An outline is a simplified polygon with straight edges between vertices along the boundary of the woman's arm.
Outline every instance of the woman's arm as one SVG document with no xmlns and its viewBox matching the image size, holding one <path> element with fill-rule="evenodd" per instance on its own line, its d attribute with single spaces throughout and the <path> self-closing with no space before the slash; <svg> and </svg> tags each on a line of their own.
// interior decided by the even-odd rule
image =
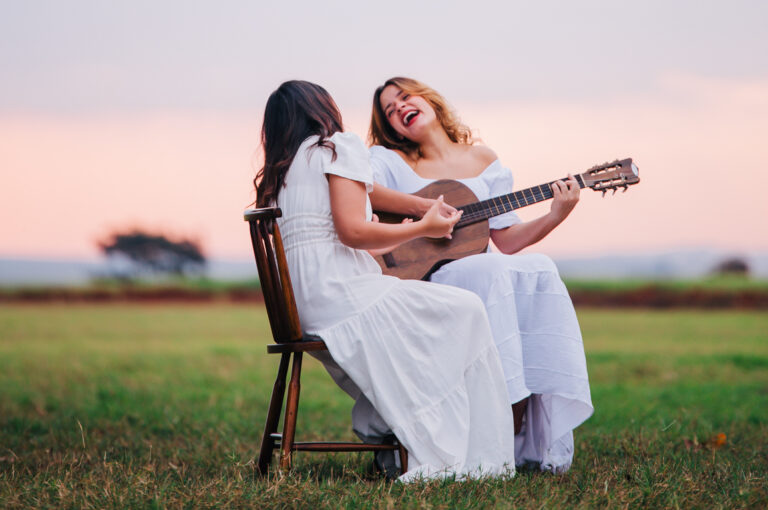
<svg viewBox="0 0 768 510">
<path fill-rule="evenodd" d="M 417 196 L 405 193 L 389 188 L 374 182 L 373 189 L 369 196 L 373 210 L 400 214 L 419 218 L 425 215 L 428 210 L 436 203 L 436 200 Z M 454 207 L 443 202 L 440 207 L 440 212 L 443 216 L 449 217 L 457 211 Z"/>
<path fill-rule="evenodd" d="M 373 256 L 381 255 L 392 252 L 396 248 L 400 245 L 389 246 L 366 250 Z M 412 223 L 414 219 L 408 218 L 404 218 L 401 223 Z M 379 220 L 378 216 L 374 213 L 371 221 L 378 222 Z"/>
<path fill-rule="evenodd" d="M 363 183 L 329 173 L 330 202 L 333 220 L 339 238 L 345 245 L 358 249 L 374 249 L 394 246 L 419 237 L 447 237 L 462 214 L 455 212 L 448 218 L 442 216 L 439 210 L 443 202 L 440 196 L 419 221 L 397 224 L 389 224 L 367 221 L 365 215 L 366 191 Z"/>
<path fill-rule="evenodd" d="M 505 228 L 491 231 L 491 239 L 501 252 L 508 254 L 513 254 L 541 240 L 563 221 L 570 213 L 578 202 L 580 193 L 579 185 L 573 176 L 569 175 L 568 179 L 564 181 L 556 181 L 552 186 L 554 197 L 550 212 L 534 220 Z"/>
<path fill-rule="evenodd" d="M 373 190 L 369 195 L 372 206 L 374 210 L 401 214 L 416 217 L 422 217 L 431 206 L 434 201 L 430 199 L 423 198 L 393 190 L 377 183 L 374 183 Z"/>
</svg>

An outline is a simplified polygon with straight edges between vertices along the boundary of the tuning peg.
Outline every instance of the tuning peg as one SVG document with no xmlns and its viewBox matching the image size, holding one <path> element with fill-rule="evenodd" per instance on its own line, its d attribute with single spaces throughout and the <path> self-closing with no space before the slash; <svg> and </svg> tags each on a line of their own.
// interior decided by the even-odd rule
<svg viewBox="0 0 768 510">
<path fill-rule="evenodd" d="M 615 195 L 617 188 L 615 187 L 611 190 L 613 191 L 612 194 L 613 195 Z"/>
<path fill-rule="evenodd" d="M 605 189 L 600 190 L 602 191 L 602 197 L 604 197 L 606 195 L 607 191 L 607 189 L 603 188 Z"/>
<path fill-rule="evenodd" d="M 623 193 L 627 193 L 626 192 L 628 188 L 628 186 L 626 183 L 623 187 Z"/>
</svg>

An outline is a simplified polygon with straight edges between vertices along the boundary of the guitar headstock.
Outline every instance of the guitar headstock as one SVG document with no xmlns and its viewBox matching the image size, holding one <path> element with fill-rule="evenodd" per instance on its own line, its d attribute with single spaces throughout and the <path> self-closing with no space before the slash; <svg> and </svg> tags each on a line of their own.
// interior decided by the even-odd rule
<svg viewBox="0 0 768 510">
<path fill-rule="evenodd" d="M 627 187 L 640 182 L 639 173 L 639 169 L 631 158 L 621 160 L 617 160 L 612 162 L 594 166 L 580 175 L 586 187 L 589 187 L 596 191 L 602 191 L 604 195 L 608 190 L 613 190 L 615 194 L 616 189 L 621 188 L 626 191 Z"/>
</svg>

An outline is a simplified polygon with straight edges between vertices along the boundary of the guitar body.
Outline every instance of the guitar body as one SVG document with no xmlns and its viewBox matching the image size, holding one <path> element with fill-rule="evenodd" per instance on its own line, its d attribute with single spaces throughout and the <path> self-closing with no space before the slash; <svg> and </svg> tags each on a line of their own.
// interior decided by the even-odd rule
<svg viewBox="0 0 768 510">
<path fill-rule="evenodd" d="M 471 255 L 483 253 L 487 250 L 490 238 L 488 219 L 453 230 L 452 239 L 419 238 L 403 244 L 391 252 L 376 258 L 384 274 L 398 277 L 402 279 L 428 279 L 429 275 L 445 263 Z M 460 182 L 451 180 L 437 180 L 414 194 L 420 197 L 435 199 L 442 194 L 446 203 L 456 207 L 476 202 L 477 198 L 469 188 Z M 376 212 L 381 221 L 387 223 L 400 223 L 405 216 Z"/>
</svg>

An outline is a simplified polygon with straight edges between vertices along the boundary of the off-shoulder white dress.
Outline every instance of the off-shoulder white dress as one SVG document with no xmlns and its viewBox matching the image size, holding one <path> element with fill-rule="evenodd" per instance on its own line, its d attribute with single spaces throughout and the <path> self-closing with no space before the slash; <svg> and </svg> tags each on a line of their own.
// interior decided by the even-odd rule
<svg viewBox="0 0 768 510">
<path fill-rule="evenodd" d="M 563 472 L 570 468 L 574 453 L 573 430 L 590 416 L 593 411 L 581 332 L 571 300 L 554 263 L 549 257 L 539 254 L 508 255 L 489 252 L 455 261 L 445 265 L 431 276 L 431 281 L 470 290 L 481 298 L 487 311 L 495 341 L 500 353 L 508 391 L 513 402 L 532 394 L 522 432 L 516 438 L 516 457 L 518 465 L 528 462 L 538 463 L 544 471 Z M 434 180 L 422 178 L 395 152 L 375 145 L 370 151 L 375 180 L 384 186 L 411 194 L 430 184 Z M 477 177 L 460 180 L 481 200 L 513 192 L 513 174 L 496 160 Z M 354 426 L 362 435 L 377 436 L 382 426 L 365 402 L 358 402 Z M 514 211 L 489 219 L 490 229 L 502 229 L 521 222 Z"/>
<path fill-rule="evenodd" d="M 327 173 L 364 183 L 369 192 L 374 182 L 367 149 L 357 135 L 337 133 L 331 137 L 337 155 L 334 161 L 330 149 L 314 146 L 318 137 L 310 137 L 300 146 L 276 202 L 284 214 L 279 221 L 302 327 L 308 332 L 322 336 L 331 355 L 323 360 L 332 376 L 354 399 L 363 395 L 409 452 L 409 471 L 400 478 L 406 482 L 420 477 L 501 475 L 514 473 L 513 417 L 499 356 L 481 300 L 473 293 L 453 287 L 426 282 L 406 281 L 382 275 L 379 266 L 366 251 L 350 248 L 339 241 L 332 218 Z"/>
</svg>

